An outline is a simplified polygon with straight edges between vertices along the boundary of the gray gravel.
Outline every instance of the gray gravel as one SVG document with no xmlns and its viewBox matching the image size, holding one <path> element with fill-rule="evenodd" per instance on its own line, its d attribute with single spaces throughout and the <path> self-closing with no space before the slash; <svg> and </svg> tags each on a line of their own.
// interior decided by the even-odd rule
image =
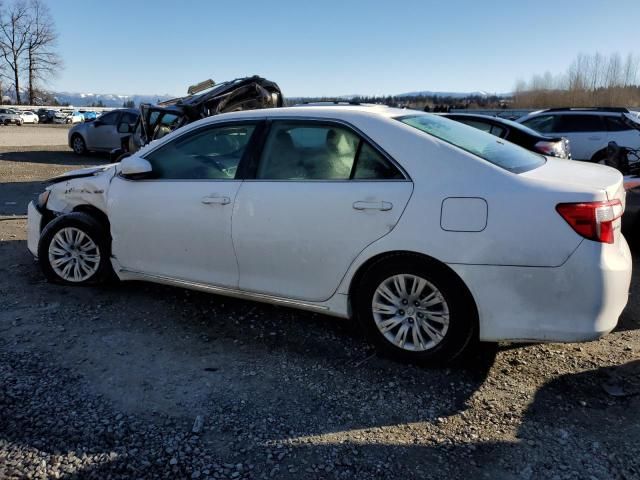
<svg viewBox="0 0 640 480">
<path fill-rule="evenodd" d="M 97 157 L 71 158 L 60 153 L 5 153 L 0 156 L 0 208 L 11 194 L 16 208 L 0 219 L 0 478 L 204 478 L 367 479 L 371 478 L 604 479 L 640 479 L 640 303 L 634 294 L 617 330 L 600 341 L 582 344 L 514 345 L 484 345 L 451 369 L 425 369 L 377 357 L 350 323 L 313 314 L 144 283 L 125 283 L 103 288 L 70 288 L 47 284 L 26 250 L 23 218 L 26 193 L 4 187 L 17 182 L 37 183 L 59 169 L 104 161 Z M 637 277 L 631 291 L 638 292 Z"/>
</svg>

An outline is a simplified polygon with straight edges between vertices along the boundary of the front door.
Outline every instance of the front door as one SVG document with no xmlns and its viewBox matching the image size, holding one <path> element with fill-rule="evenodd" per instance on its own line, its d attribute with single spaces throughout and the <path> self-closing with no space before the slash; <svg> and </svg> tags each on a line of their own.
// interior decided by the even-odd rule
<svg viewBox="0 0 640 480">
<path fill-rule="evenodd" d="M 252 178 L 244 181 L 236 199 L 233 221 L 233 238 L 239 265 L 239 286 L 243 290 L 311 301 L 324 301 L 332 296 L 349 266 L 363 249 L 392 230 L 398 221 L 412 192 L 412 183 L 393 162 L 347 127 L 337 124 L 309 121 L 274 121 L 270 127 L 259 163 Z"/>
<path fill-rule="evenodd" d="M 104 114 L 99 118 L 88 124 L 87 131 L 87 148 L 99 150 L 109 150 L 119 147 L 119 134 L 117 131 L 117 125 L 121 112 L 116 111 Z M 116 146 L 112 146 L 115 138 L 118 143 Z"/>
<path fill-rule="evenodd" d="M 118 176 L 113 180 L 108 193 L 108 211 L 111 222 L 113 254 L 122 267 L 131 271 L 233 288 L 238 286 L 238 269 L 231 237 L 231 222 L 234 200 L 242 182 L 236 178 L 237 168 L 247 149 L 256 124 L 245 123 L 224 126 L 212 125 L 188 132 L 153 150 L 143 157 L 153 165 L 152 178 L 135 180 Z"/>
</svg>

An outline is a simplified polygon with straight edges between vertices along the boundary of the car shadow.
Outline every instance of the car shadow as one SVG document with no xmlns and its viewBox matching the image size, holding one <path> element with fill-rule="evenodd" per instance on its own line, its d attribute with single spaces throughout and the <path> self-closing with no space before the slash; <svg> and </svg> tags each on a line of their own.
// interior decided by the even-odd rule
<svg viewBox="0 0 640 480">
<path fill-rule="evenodd" d="M 29 147 L 29 149 L 24 151 L 17 150 L 13 151 L 4 150 L 0 152 L 0 161 L 34 163 L 54 165 L 60 165 L 72 167 L 81 166 L 101 165 L 110 161 L 110 157 L 108 153 L 94 153 L 82 155 L 77 155 L 70 150 L 53 150 L 46 147 Z"/>
<path fill-rule="evenodd" d="M 0 188 L 0 215 L 26 215 L 28 203 L 44 191 L 46 184 L 44 181 L 30 181 L 28 182 L 16 182 L 2 183 L 2 188 Z"/>
</svg>

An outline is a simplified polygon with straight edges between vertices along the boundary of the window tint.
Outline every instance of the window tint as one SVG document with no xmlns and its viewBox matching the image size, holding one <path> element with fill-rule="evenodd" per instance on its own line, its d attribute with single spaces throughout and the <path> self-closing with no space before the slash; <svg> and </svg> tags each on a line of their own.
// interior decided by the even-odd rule
<svg viewBox="0 0 640 480">
<path fill-rule="evenodd" d="M 543 133 L 550 133 L 554 131 L 554 116 L 550 115 L 543 116 L 538 116 L 528 120 L 521 122 L 528 127 L 538 132 Z"/>
<path fill-rule="evenodd" d="M 404 179 L 403 174 L 393 165 L 377 151 L 363 140 L 356 163 L 355 170 L 353 176 L 354 179 L 366 180 L 400 179 Z"/>
<path fill-rule="evenodd" d="M 514 173 L 524 172 L 538 167 L 544 164 L 546 160 L 543 156 L 536 154 L 514 144 L 502 140 L 492 135 L 452 120 L 433 115 L 425 114 L 397 118 L 402 122 L 437 138 L 469 152 L 489 162 Z"/>
<path fill-rule="evenodd" d="M 231 179 L 235 178 L 238 165 L 245 151 L 256 125 L 235 125 L 225 127 L 209 128 L 181 136 L 149 154 L 145 157 L 152 165 L 155 178 L 168 179 Z"/>
<path fill-rule="evenodd" d="M 581 132 L 593 132 L 604 131 L 605 128 L 601 121 L 601 117 L 597 115 L 560 115 L 557 121 L 557 125 L 554 132 L 560 133 Z"/>
<path fill-rule="evenodd" d="M 460 122 L 478 129 L 486 132 L 490 132 L 491 128 L 491 124 L 488 123 L 475 120 L 465 119 L 459 119 Z"/>
<path fill-rule="evenodd" d="M 131 125 L 132 125 L 137 122 L 138 117 L 139 116 L 135 114 L 130 112 L 126 112 L 124 113 L 123 113 L 119 123 L 125 122 Z"/>
<path fill-rule="evenodd" d="M 302 180 L 349 180 L 360 139 L 354 133 L 342 127 L 312 123 L 277 122 L 272 125 L 265 145 L 257 174 L 257 179 Z"/>
<path fill-rule="evenodd" d="M 620 118 L 614 117 L 604 117 L 605 122 L 608 131 L 616 132 L 621 131 L 627 131 L 634 129 L 623 122 Z"/>
<path fill-rule="evenodd" d="M 111 113 L 105 114 L 100 117 L 100 122 L 105 125 L 115 125 L 117 121 L 119 114 L 119 112 L 113 112 Z"/>
</svg>

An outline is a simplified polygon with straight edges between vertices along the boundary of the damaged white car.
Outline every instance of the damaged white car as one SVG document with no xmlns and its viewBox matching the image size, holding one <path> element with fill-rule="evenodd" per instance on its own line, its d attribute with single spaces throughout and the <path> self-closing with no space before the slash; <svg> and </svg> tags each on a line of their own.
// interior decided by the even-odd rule
<svg viewBox="0 0 640 480">
<path fill-rule="evenodd" d="M 29 206 L 28 245 L 49 280 L 69 284 L 84 284 L 116 277 L 122 280 L 144 280 L 294 307 L 357 320 L 373 342 L 387 352 L 413 362 L 452 360 L 473 340 L 578 341 L 594 339 L 612 330 L 627 302 L 632 260 L 620 227 L 625 201 L 622 174 L 609 167 L 550 158 L 531 152 L 475 128 L 434 115 L 378 106 L 344 105 L 267 109 L 221 114 L 184 126 L 115 164 L 72 172 L 59 178 Z"/>
</svg>

